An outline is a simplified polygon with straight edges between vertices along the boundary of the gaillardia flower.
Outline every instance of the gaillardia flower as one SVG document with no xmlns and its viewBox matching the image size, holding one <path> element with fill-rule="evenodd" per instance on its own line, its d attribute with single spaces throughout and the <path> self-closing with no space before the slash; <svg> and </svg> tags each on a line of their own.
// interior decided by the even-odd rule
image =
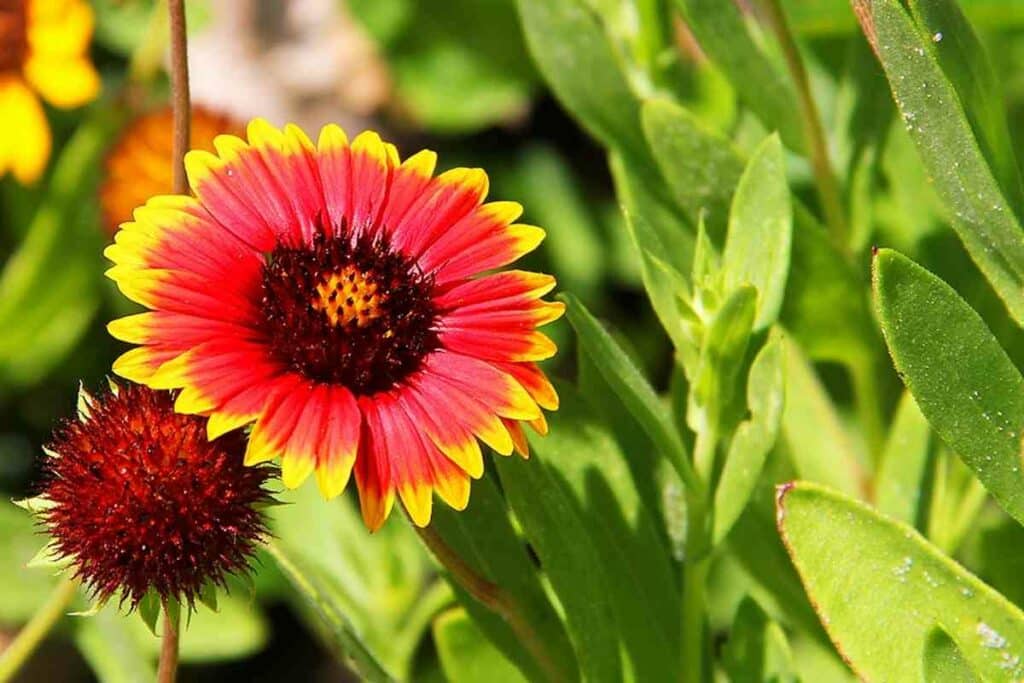
<svg viewBox="0 0 1024 683">
<path fill-rule="evenodd" d="M 257 543 L 268 533 L 258 507 L 272 500 L 263 486 L 273 469 L 243 466 L 244 436 L 237 431 L 210 442 L 202 418 L 175 413 L 171 394 L 132 384 L 113 385 L 109 394 L 94 398 L 82 392 L 79 419 L 66 421 L 56 431 L 43 465 L 44 483 L 41 496 L 33 501 L 50 536 L 49 556 L 67 563 L 100 603 L 115 595 L 133 609 L 150 590 L 163 599 L 175 598 L 191 606 L 207 584 L 224 585 L 227 574 L 246 572 Z"/>
<path fill-rule="evenodd" d="M 151 197 L 172 192 L 173 178 L 173 112 L 169 105 L 139 116 L 126 126 L 108 155 L 105 164 L 106 177 L 100 189 L 100 201 L 105 224 L 112 236 L 120 223 L 131 219 L 132 211 Z M 213 140 L 219 134 L 242 132 L 243 126 L 228 117 L 202 107 L 194 106 L 192 112 L 190 148 L 214 151 Z"/>
<path fill-rule="evenodd" d="M 21 183 L 34 182 L 43 172 L 50 152 L 51 140 L 47 119 L 35 92 L 55 106 L 65 108 L 80 106 L 95 98 L 100 88 L 100 78 L 88 58 L 88 50 L 93 28 L 93 13 L 86 0 L 0 0 L 0 176 L 10 170 Z"/>
<path fill-rule="evenodd" d="M 514 223 L 523 209 L 513 201 L 484 203 L 489 181 L 482 170 L 459 168 L 434 176 L 436 154 L 424 150 L 401 162 L 395 147 L 368 131 L 349 141 L 339 126 L 324 127 L 315 146 L 295 125 L 281 131 L 258 119 L 248 126 L 248 141 L 225 135 L 214 140 L 218 155 L 193 150 L 185 161 L 194 196 L 164 196 L 151 199 L 122 227 L 106 254 L 116 265 L 107 273 L 127 296 L 152 310 L 115 321 L 108 326 L 114 337 L 140 345 L 115 362 L 115 373 L 156 388 L 181 388 L 175 407 L 183 413 L 207 415 L 210 438 L 255 421 L 244 460 L 251 465 L 280 457 L 283 484 L 294 488 L 314 472 L 326 498 L 341 493 L 353 469 L 367 527 L 377 529 L 389 515 L 396 492 L 416 525 L 429 524 L 433 491 L 457 510 L 467 505 L 470 477 L 480 477 L 484 467 L 478 439 L 503 455 L 528 449 L 520 421 L 546 432 L 542 409 L 557 409 L 557 394 L 535 363 L 556 353 L 553 343 L 536 328 L 561 316 L 564 306 L 540 299 L 556 285 L 551 276 L 519 271 L 492 272 L 537 247 L 545 233 L 539 228 Z"/>
</svg>

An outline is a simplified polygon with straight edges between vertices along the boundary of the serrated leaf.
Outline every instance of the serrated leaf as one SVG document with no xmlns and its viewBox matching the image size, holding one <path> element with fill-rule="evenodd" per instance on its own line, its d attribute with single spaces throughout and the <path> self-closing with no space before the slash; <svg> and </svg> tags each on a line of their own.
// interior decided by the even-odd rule
<svg viewBox="0 0 1024 683">
<path fill-rule="evenodd" d="M 724 539 L 748 503 L 769 452 L 773 447 L 779 431 L 783 406 L 784 386 L 784 350 L 780 334 L 774 331 L 752 362 L 747 383 L 747 404 L 750 416 L 738 426 L 730 442 L 722 472 L 715 492 L 712 541 L 715 546 Z"/>
<path fill-rule="evenodd" d="M 968 663 L 983 679 L 1014 680 L 1024 675 L 1024 612 L 943 554 L 911 528 L 884 517 L 862 503 L 815 484 L 800 482 L 780 487 L 778 497 L 778 526 L 808 593 L 833 641 L 858 675 L 867 680 L 923 680 L 923 655 L 927 640 L 936 626 L 943 628 L 955 642 Z M 879 637 L 878 625 L 885 623 L 885 637 Z"/>
<path fill-rule="evenodd" d="M 781 309 L 789 267 L 792 227 L 792 213 L 789 190 L 786 181 L 782 147 L 778 137 L 773 135 L 768 137 L 754 152 L 737 186 L 730 211 L 728 232 L 722 258 L 723 286 L 727 294 L 744 285 L 752 285 L 758 292 L 758 306 L 754 332 L 762 331 L 775 322 Z"/>
<path fill-rule="evenodd" d="M 1024 231 L 1006 199 L 970 125 L 957 92 L 935 58 L 931 41 L 923 35 L 897 0 L 870 0 L 870 15 L 877 38 L 877 51 L 887 74 L 894 97 L 937 191 L 952 215 L 952 225 L 972 257 L 1002 299 L 1013 318 L 1019 323 L 1024 323 Z"/>
<path fill-rule="evenodd" d="M 874 260 L 874 292 L 881 325 L 895 365 L 922 412 L 940 437 L 974 472 L 1003 508 L 1018 521 L 1024 523 L 1024 476 L 1021 472 L 1021 436 L 1024 432 L 1024 379 L 980 318 L 953 289 L 936 276 L 895 251 L 880 250 Z"/>
</svg>

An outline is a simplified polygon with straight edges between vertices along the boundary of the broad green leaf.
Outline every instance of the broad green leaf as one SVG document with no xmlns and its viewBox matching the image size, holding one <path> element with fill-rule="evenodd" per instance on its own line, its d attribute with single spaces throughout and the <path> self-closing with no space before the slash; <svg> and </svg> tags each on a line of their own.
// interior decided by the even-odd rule
<svg viewBox="0 0 1024 683">
<path fill-rule="evenodd" d="M 639 496 L 625 457 L 609 434 L 585 410 L 581 399 L 571 387 L 560 384 L 561 408 L 552 418 L 549 436 L 530 440 L 538 461 L 500 459 L 497 464 L 508 499 L 546 570 L 552 586 L 564 606 L 584 675 L 588 676 L 581 647 L 599 635 L 621 645 L 612 645 L 638 680 L 672 680 L 676 677 L 679 612 L 680 608 L 672 562 L 656 526 Z M 615 627 L 597 631 L 597 623 L 573 618 L 606 611 Z M 585 640 L 579 629 L 587 631 Z"/>
<path fill-rule="evenodd" d="M 808 593 L 835 644 L 858 675 L 868 680 L 922 681 L 923 656 L 928 638 L 935 627 L 942 627 L 956 643 L 966 661 L 983 679 L 1014 680 L 1024 674 L 1024 614 L 1005 598 L 944 555 L 911 528 L 884 517 L 863 504 L 815 484 L 800 482 L 780 487 L 778 495 L 778 526 Z M 884 637 L 880 637 L 879 624 L 885 624 Z"/>
<path fill-rule="evenodd" d="M 755 332 L 767 329 L 778 317 L 785 292 L 790 256 L 792 228 L 792 213 L 789 190 L 786 181 L 782 146 L 777 136 L 770 136 L 754 152 L 737 186 L 729 217 L 729 227 L 722 258 L 725 292 L 730 292 L 744 285 L 751 285 L 756 288 L 758 296 L 757 314 L 753 328 Z"/>
<path fill-rule="evenodd" d="M 782 417 L 782 434 L 787 446 L 787 451 L 799 477 L 826 484 L 852 495 L 860 495 L 864 477 L 857 454 L 834 403 L 809 362 L 797 345 L 787 338 L 782 342 L 785 348 L 785 375 L 786 399 Z"/>
<path fill-rule="evenodd" d="M 957 645 L 942 628 L 936 627 L 929 635 L 926 641 L 923 659 L 924 683 L 941 683 L 947 681 L 956 681 L 964 683 L 974 683 L 978 681 L 973 671 L 964 659 Z"/>
<path fill-rule="evenodd" d="M 686 485 L 695 491 L 702 488 L 693 470 L 677 428 L 657 395 L 626 354 L 582 304 L 570 294 L 563 294 L 562 298 L 567 304 L 567 318 L 576 331 L 581 349 L 588 355 L 633 416 L 644 428 L 648 435 L 665 457 L 669 459 Z"/>
<path fill-rule="evenodd" d="M 584 0 L 517 0 L 527 44 L 534 60 L 554 93 L 570 113 L 577 117 L 585 128 L 608 147 L 646 156 L 644 142 L 640 129 L 638 104 L 609 38 L 606 34 L 597 15 Z"/>
<path fill-rule="evenodd" d="M 960 8 L 955 0 L 911 0 L 909 4 L 912 14 L 944 73 L 956 91 L 960 102 L 973 129 L 978 143 L 1011 206 L 1024 211 L 1024 189 L 1019 168 L 1013 151 L 1014 146 L 1008 129 L 1002 88 L 984 49 Z"/>
<path fill-rule="evenodd" d="M 449 683 L 474 683 L 485 680 L 495 683 L 524 683 L 528 680 L 512 665 L 502 655 L 483 635 L 464 610 L 460 608 L 450 610 L 440 615 L 433 621 L 433 634 L 442 668 Z"/>
<path fill-rule="evenodd" d="M 804 148 L 804 137 L 798 114 L 796 92 L 791 80 L 778 69 L 770 57 L 756 44 L 736 3 L 717 0 L 675 0 L 675 4 L 679 8 L 702 49 L 730 80 L 738 94 L 761 119 L 767 129 L 779 131 L 789 148 L 799 151 Z"/>
<path fill-rule="evenodd" d="M 930 427 L 910 393 L 904 393 L 890 429 L 875 482 L 875 504 L 879 511 L 896 520 L 915 527 L 921 520 L 922 495 L 925 485 L 924 479 L 929 458 Z"/>
<path fill-rule="evenodd" d="M 573 651 L 565 627 L 545 593 L 535 567 L 522 540 L 517 534 L 509 518 L 508 511 L 499 491 L 490 476 L 474 483 L 470 502 L 466 510 L 459 512 L 443 506 L 435 508 L 431 525 L 458 555 L 485 578 L 501 587 L 509 596 L 551 654 L 551 659 L 563 669 L 567 677 L 574 679 L 578 677 Z M 474 620 L 476 627 L 530 680 L 544 679 L 543 672 L 505 621 L 480 604 L 453 581 L 452 586 L 460 602 Z"/>
<path fill-rule="evenodd" d="M 923 35 L 897 0 L 871 0 L 870 7 L 877 39 L 877 49 L 898 106 L 937 191 L 952 215 L 952 224 L 968 251 L 1005 303 L 1010 313 L 1018 323 L 1024 322 L 1024 232 L 1002 192 L 960 103 L 960 98 L 934 56 L 931 41 Z"/>
<path fill-rule="evenodd" d="M 874 264 L 875 298 L 881 325 L 895 365 L 925 417 L 947 445 L 961 457 L 1009 514 L 1024 523 L 1024 476 L 1021 472 L 1020 441 L 1024 428 L 1024 380 L 979 316 L 943 281 L 900 254 L 889 250 L 878 251 Z"/>
<path fill-rule="evenodd" d="M 748 681 L 752 682 L 770 681 L 774 683 L 794 683 L 797 679 L 793 671 L 793 658 L 785 634 L 779 625 L 774 622 L 754 600 L 748 597 L 739 605 L 723 654 L 723 665 L 731 681 Z"/>
<path fill-rule="evenodd" d="M 758 353 L 751 366 L 747 383 L 747 405 L 750 416 L 738 426 L 732 437 L 719 481 L 715 491 L 712 542 L 716 545 L 722 541 L 746 506 L 757 482 L 768 453 L 773 447 L 779 430 L 783 406 L 784 388 L 784 349 L 781 337 L 774 332 Z"/>
<path fill-rule="evenodd" d="M 278 545 L 268 546 L 268 551 L 282 572 L 315 613 L 320 617 L 330 636 L 333 644 L 338 650 L 336 654 L 345 658 L 356 672 L 366 680 L 375 682 L 393 680 L 377 661 L 356 632 L 336 601 L 332 600 L 326 589 L 313 579 L 311 573 L 295 563 Z"/>
</svg>

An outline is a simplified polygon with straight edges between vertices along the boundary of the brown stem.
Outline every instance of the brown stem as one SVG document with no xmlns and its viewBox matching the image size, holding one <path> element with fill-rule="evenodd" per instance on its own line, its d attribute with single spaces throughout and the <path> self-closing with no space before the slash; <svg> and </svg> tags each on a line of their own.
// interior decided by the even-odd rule
<svg viewBox="0 0 1024 683">
<path fill-rule="evenodd" d="M 797 88 L 800 112 L 808 144 L 811 163 L 821 204 L 835 243 L 842 253 L 848 253 L 848 229 L 840 189 L 830 161 L 827 142 L 817 105 L 812 95 L 807 72 L 779 0 L 762 0 L 762 5 L 782 50 L 785 61 Z"/>
<path fill-rule="evenodd" d="M 173 193 L 182 194 L 188 192 L 188 187 L 183 158 L 190 145 L 191 112 L 187 52 L 187 38 L 184 0 L 168 0 L 170 31 L 170 68 L 173 114 Z"/>
<path fill-rule="evenodd" d="M 564 665 L 551 656 L 543 640 L 520 611 L 518 606 L 500 586 L 482 577 L 459 556 L 440 536 L 432 527 L 421 527 L 412 524 L 421 539 L 440 564 L 445 568 L 455 581 L 475 599 L 493 612 L 503 618 L 544 672 L 549 681 L 558 682 L 570 680 L 570 675 L 564 670 Z"/>
<path fill-rule="evenodd" d="M 172 614 L 169 609 L 167 600 L 163 600 L 163 617 L 162 640 L 157 679 L 158 683 L 176 683 L 179 653 L 179 620 L 176 614 Z"/>
</svg>

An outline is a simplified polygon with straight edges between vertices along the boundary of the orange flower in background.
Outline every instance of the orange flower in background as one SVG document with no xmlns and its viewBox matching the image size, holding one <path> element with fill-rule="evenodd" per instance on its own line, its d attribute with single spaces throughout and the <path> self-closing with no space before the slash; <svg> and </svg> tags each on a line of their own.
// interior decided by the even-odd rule
<svg viewBox="0 0 1024 683">
<path fill-rule="evenodd" d="M 139 116 L 125 128 L 106 160 L 106 178 L 100 190 L 100 200 L 106 226 L 112 235 L 120 224 L 131 219 L 132 210 L 145 203 L 148 198 L 172 192 L 172 146 L 173 112 L 169 106 Z M 190 148 L 214 151 L 213 140 L 218 134 L 241 133 L 244 127 L 231 118 L 201 107 L 193 107 Z"/>
<path fill-rule="evenodd" d="M 96 97 L 100 88 L 100 79 L 88 57 L 88 49 L 93 30 L 93 12 L 85 0 L 0 0 L 0 176 L 10 170 L 21 183 L 30 183 L 39 178 L 45 168 L 51 150 L 51 138 L 48 122 L 36 92 L 52 105 L 63 108 L 71 108 L 87 103 Z"/>
<path fill-rule="evenodd" d="M 429 524 L 433 491 L 456 510 L 468 504 L 470 478 L 482 476 L 484 466 L 478 438 L 501 454 L 528 453 L 520 420 L 545 433 L 542 409 L 557 409 L 557 395 L 536 362 L 554 355 L 556 346 L 536 328 L 559 318 L 565 307 L 541 299 L 556 285 L 551 276 L 515 270 L 492 273 L 537 247 L 545 233 L 539 228 L 515 223 L 523 208 L 514 202 L 484 202 L 489 182 L 483 170 L 459 168 L 434 176 L 436 154 L 424 150 L 401 162 L 396 148 L 367 131 L 350 142 L 339 126 L 325 126 L 316 145 L 295 125 L 279 130 L 258 119 L 248 126 L 248 141 L 228 135 L 215 139 L 216 154 L 190 151 L 185 162 L 194 195 L 151 198 L 118 233 L 105 255 L 116 264 L 107 272 L 125 295 L 152 310 L 111 322 L 113 336 L 137 345 L 114 362 L 115 373 L 154 388 L 180 388 L 176 410 L 207 416 L 210 439 L 254 421 L 245 457 L 249 465 L 280 458 L 284 485 L 295 488 L 314 472 L 325 498 L 340 494 L 354 470 L 365 523 L 375 530 L 387 519 L 397 493 L 416 525 Z"/>
</svg>

